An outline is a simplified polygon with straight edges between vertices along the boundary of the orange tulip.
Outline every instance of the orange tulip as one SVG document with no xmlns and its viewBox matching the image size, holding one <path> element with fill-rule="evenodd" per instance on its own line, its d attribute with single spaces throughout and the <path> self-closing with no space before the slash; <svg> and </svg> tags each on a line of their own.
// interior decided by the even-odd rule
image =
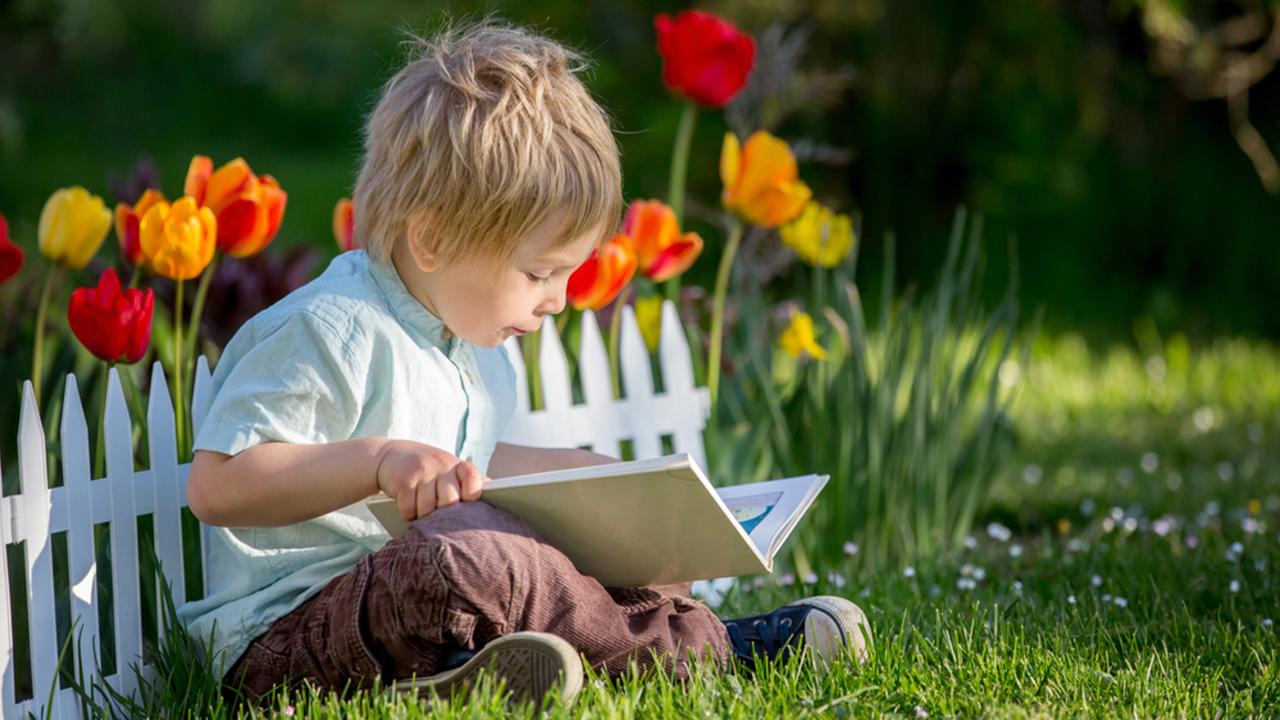
<svg viewBox="0 0 1280 720">
<path fill-rule="evenodd" d="M 750 223 L 765 227 L 775 227 L 797 217 L 811 196 L 811 190 L 799 179 L 796 160 L 785 142 L 764 131 L 757 131 L 747 141 L 744 148 L 740 146 L 738 138 L 731 131 L 725 135 L 720 163 L 720 175 L 724 185 L 722 200 L 724 206 Z"/>
<path fill-rule="evenodd" d="M 362 246 L 355 241 L 354 230 L 354 205 L 350 198 L 340 198 L 335 205 L 332 222 L 334 236 L 341 251 L 345 252 Z"/>
<path fill-rule="evenodd" d="M 670 207 L 657 200 L 635 200 L 629 207 L 624 220 L 622 230 L 632 240 L 641 272 L 656 282 L 661 282 L 684 272 L 692 265 L 702 251 L 703 242 L 699 235 L 693 232 L 681 234 L 674 212 Z"/>
<path fill-rule="evenodd" d="M 187 280 L 197 277 L 212 260 L 217 234 L 217 223 L 214 213 L 207 207 L 199 207 L 192 197 L 183 197 L 171 205 L 162 201 L 154 203 L 142 218 L 140 224 L 140 243 L 150 268 L 155 273 L 173 280 Z"/>
<path fill-rule="evenodd" d="M 575 309 L 581 310 L 587 308 L 598 310 L 608 305 L 629 282 L 637 269 L 637 258 L 630 239 L 627 235 L 619 233 L 597 251 L 569 277 L 566 293 L 569 301 Z"/>
<path fill-rule="evenodd" d="M 156 190 L 147 188 L 135 205 L 131 206 L 125 203 L 117 203 L 114 214 L 114 225 L 122 254 L 128 264 L 136 266 L 145 263 L 146 256 L 142 249 L 140 241 L 140 220 L 156 202 L 166 202 L 164 195 Z"/>
<path fill-rule="evenodd" d="M 230 256 L 241 258 L 255 255 L 269 244 L 279 229 L 285 209 L 287 195 L 271 175 L 254 175 L 249 166 L 242 158 L 236 158 L 214 171 L 210 157 L 197 155 L 191 161 L 184 187 L 185 194 L 193 198 L 200 206 L 210 208 L 217 218 L 217 247 Z"/>
</svg>

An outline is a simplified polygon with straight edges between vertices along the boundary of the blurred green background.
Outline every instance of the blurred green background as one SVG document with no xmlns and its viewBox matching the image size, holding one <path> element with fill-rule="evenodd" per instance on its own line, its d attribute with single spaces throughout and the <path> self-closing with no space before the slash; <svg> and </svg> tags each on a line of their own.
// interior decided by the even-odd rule
<svg viewBox="0 0 1280 720">
<path fill-rule="evenodd" d="M 927 282 L 938 268 L 953 213 L 960 204 L 985 218 L 992 297 L 1003 288 L 1006 241 L 1015 237 L 1024 307 L 1044 309 L 1047 329 L 1080 329 L 1095 340 L 1130 339 L 1134 318 L 1152 317 L 1162 332 L 1180 329 L 1199 339 L 1227 333 L 1280 337 L 1280 317 L 1265 301 L 1280 284 L 1280 248 L 1274 238 L 1280 207 L 1232 136 L 1226 102 L 1191 99 L 1158 64 L 1149 2 L 998 0 L 976 3 L 935 0 L 734 0 L 706 5 L 753 32 L 793 96 L 768 106 L 700 114 L 691 166 L 694 226 L 705 231 L 711 249 L 688 281 L 710 286 L 720 234 L 699 222 L 717 202 L 716 164 L 726 119 L 742 127 L 761 122 L 798 145 L 803 174 L 822 199 L 861 218 L 865 283 L 875 285 L 885 232 L 896 232 L 900 283 Z M 258 171 L 275 175 L 290 194 L 280 245 L 310 244 L 331 255 L 330 213 L 335 199 L 349 193 L 359 159 L 361 122 L 402 55 L 400 30 L 427 32 L 446 18 L 491 14 L 538 29 L 588 53 L 596 62 L 588 83 L 615 116 L 623 149 L 627 198 L 664 196 L 671 144 L 680 109 L 663 88 L 651 18 L 685 6 L 642 1 L 556 0 L 433 3 L 380 0 L 194 1 L 0 0 L 0 205 L 18 241 L 31 249 L 41 204 L 54 188 L 79 183 L 110 199 L 110 178 L 126 178 L 142 156 L 153 159 L 165 192 L 177 195 L 191 154 L 210 154 L 218 164 L 241 154 Z M 1249 117 L 1263 138 L 1280 142 L 1280 85 L 1268 76 L 1249 92 Z M 1216 23 L 1252 4 L 1172 2 L 1196 22 Z"/>
</svg>

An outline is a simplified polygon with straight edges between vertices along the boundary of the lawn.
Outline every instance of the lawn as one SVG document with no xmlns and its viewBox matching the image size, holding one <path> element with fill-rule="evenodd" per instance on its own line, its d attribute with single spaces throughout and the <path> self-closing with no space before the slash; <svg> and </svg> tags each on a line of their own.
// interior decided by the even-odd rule
<svg viewBox="0 0 1280 720">
<path fill-rule="evenodd" d="M 1249 341 L 1224 341 L 1196 350 L 1181 340 L 1091 353 L 1080 339 L 1068 336 L 1039 341 L 1030 366 L 1024 373 L 1015 406 L 1016 453 L 999 478 L 971 537 L 953 553 L 891 568 L 869 569 L 864 549 L 848 543 L 844 561 L 803 578 L 787 574 L 746 580 L 727 595 L 720 609 L 725 616 L 754 613 L 811 594 L 841 594 L 864 606 L 876 631 L 874 654 L 866 666 L 845 665 L 824 673 L 795 664 L 765 668 L 755 675 L 703 671 L 686 685 L 639 674 L 612 681 L 594 677 L 573 709 L 553 708 L 551 715 L 581 717 L 879 717 L 1195 716 L 1266 717 L 1280 708 L 1280 647 L 1274 622 L 1280 619 L 1280 590 L 1273 569 L 1280 561 L 1280 461 L 1276 347 Z M 268 716 L 329 717 L 415 717 L 427 714 L 425 705 L 380 694 L 363 694 L 344 700 L 303 693 L 280 699 Z M 437 703 L 431 710 L 440 717 L 501 716 L 505 707 L 494 689 L 484 689 L 465 702 Z M 183 706 L 173 688 L 150 699 L 170 713 Z M 196 716 L 227 716 L 226 708 L 201 707 Z"/>
</svg>

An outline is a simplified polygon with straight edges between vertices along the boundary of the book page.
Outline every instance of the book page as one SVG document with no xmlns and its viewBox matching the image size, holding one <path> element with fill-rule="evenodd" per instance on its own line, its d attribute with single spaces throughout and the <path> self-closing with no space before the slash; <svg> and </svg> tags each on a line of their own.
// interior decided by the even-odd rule
<svg viewBox="0 0 1280 720">
<path fill-rule="evenodd" d="M 744 485 L 717 488 L 717 492 L 730 511 L 748 534 L 762 556 L 771 562 L 774 555 L 826 482 L 827 476 L 809 475 L 804 476 Z"/>
</svg>

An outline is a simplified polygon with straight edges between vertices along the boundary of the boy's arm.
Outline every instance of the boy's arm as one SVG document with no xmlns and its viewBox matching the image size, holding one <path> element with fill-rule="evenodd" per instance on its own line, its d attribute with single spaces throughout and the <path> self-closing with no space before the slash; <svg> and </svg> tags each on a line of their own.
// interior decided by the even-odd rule
<svg viewBox="0 0 1280 720">
<path fill-rule="evenodd" d="M 576 448 L 539 448 L 498 442 L 491 456 L 488 471 L 490 477 L 495 478 L 617 462 L 620 462 L 615 458 Z"/>
<path fill-rule="evenodd" d="M 448 452 L 421 443 L 380 438 L 361 438 L 321 444 L 262 443 L 232 456 L 217 452 L 197 451 L 188 476 L 188 503 L 194 515 L 205 524 L 232 527 L 274 527 L 305 521 L 350 505 L 380 491 L 396 499 L 402 514 L 408 521 L 460 500 L 478 500 L 485 478 L 470 462 L 462 462 Z"/>
</svg>

